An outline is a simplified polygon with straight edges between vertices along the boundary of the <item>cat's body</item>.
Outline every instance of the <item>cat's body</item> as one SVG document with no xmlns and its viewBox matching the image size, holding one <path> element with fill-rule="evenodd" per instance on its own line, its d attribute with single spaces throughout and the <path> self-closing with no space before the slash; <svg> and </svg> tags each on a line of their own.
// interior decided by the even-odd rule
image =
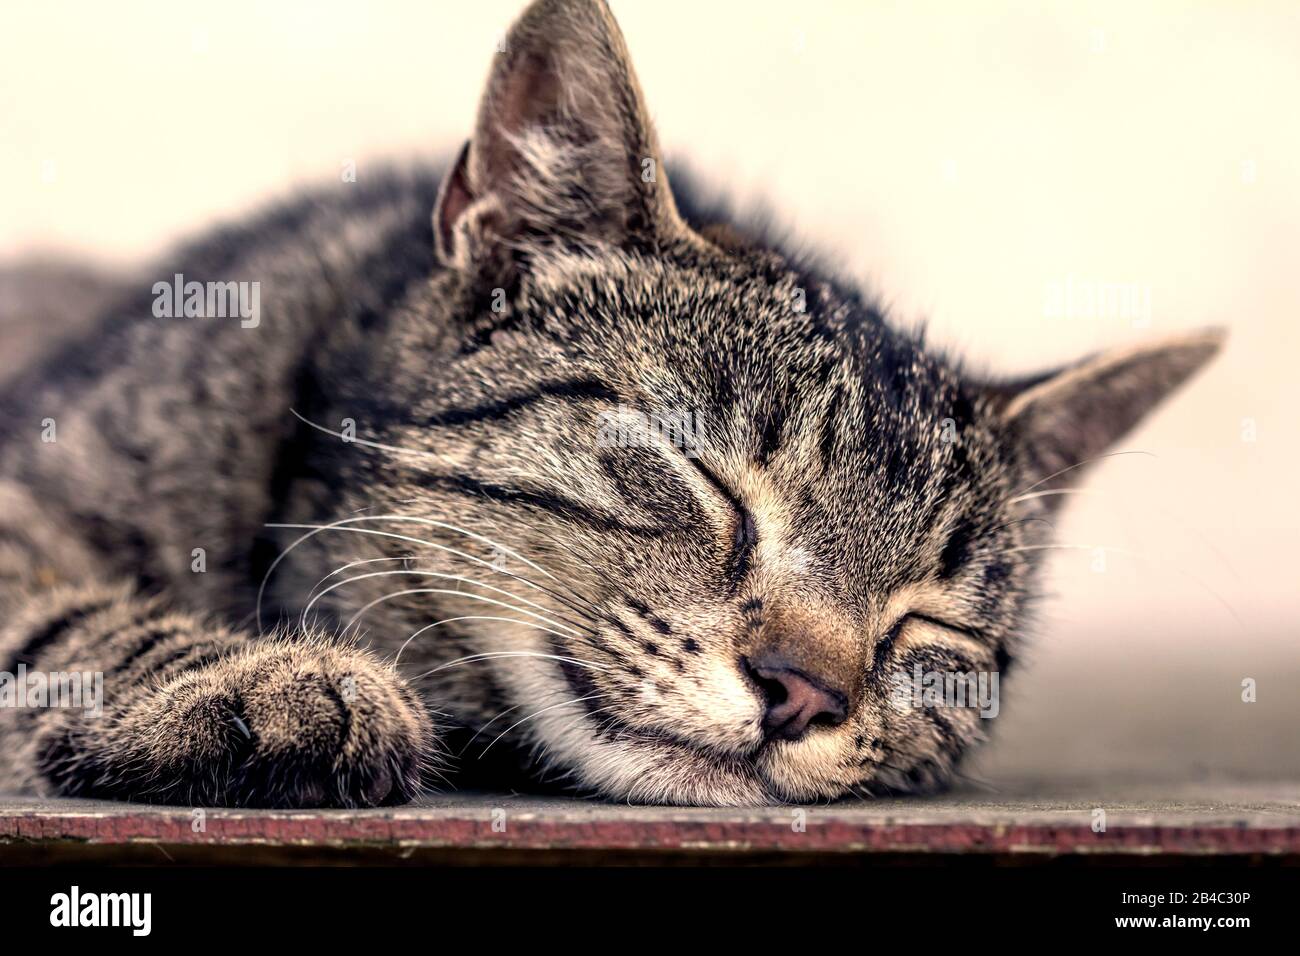
<svg viewBox="0 0 1300 956">
<path fill-rule="evenodd" d="M 108 312 L 102 330 L 6 387 L 0 428 L 0 671 L 103 671 L 104 716 L 53 708 L 0 711 L 0 788 L 219 804 L 348 805 L 403 800 L 420 788 L 422 768 L 462 774 L 499 761 L 520 782 L 548 777 L 615 797 L 683 803 L 754 803 L 938 785 L 982 729 L 975 711 L 897 707 L 893 680 L 900 671 L 1002 672 L 1024 626 L 1059 471 L 1095 456 L 1215 351 L 1215 334 L 1092 361 L 1031 383 L 988 385 L 887 324 L 874 306 L 748 231 L 673 199 L 616 29 L 600 4 L 573 0 L 536 4 L 512 33 L 491 78 L 473 145 L 441 176 L 426 172 L 365 176 L 183 249 Z M 260 282 L 260 315 L 245 328 L 238 317 L 156 317 L 152 281 Z M 643 415 L 685 418 L 687 439 L 637 427 Z"/>
</svg>

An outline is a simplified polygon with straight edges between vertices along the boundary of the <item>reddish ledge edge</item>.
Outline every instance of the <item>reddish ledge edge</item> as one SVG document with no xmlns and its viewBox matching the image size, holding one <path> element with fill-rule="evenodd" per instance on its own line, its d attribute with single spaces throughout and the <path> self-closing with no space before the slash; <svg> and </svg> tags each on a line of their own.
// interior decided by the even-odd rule
<svg viewBox="0 0 1300 956">
<path fill-rule="evenodd" d="M 1101 833 L 1080 825 L 940 823 L 886 824 L 809 820 L 805 831 L 797 833 L 789 823 L 735 820 L 574 820 L 509 817 L 504 833 L 495 831 L 489 818 L 316 814 L 311 813 L 238 815 L 209 812 L 201 832 L 195 832 L 192 816 L 153 813 L 64 814 L 24 811 L 0 814 L 0 842 L 83 842 L 99 844 L 151 843 L 202 846 L 370 846 L 536 850 L 578 849 L 822 853 L 896 852 L 1077 854 L 1300 854 L 1300 827 L 1257 827 L 1222 825 L 1113 826 Z"/>
</svg>

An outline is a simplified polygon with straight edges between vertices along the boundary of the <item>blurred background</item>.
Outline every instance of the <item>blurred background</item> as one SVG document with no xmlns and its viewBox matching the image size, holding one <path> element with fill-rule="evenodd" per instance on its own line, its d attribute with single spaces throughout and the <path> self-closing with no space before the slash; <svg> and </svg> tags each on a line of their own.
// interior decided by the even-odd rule
<svg viewBox="0 0 1300 956">
<path fill-rule="evenodd" d="M 1080 547 L 1054 556 L 1041 632 L 1006 690 L 992 743 L 967 771 L 993 788 L 1084 780 L 1300 780 L 1300 507 L 1297 503 L 1297 327 L 1300 305 L 1300 7 L 1292 3 L 1084 3 L 638 2 L 613 2 L 667 151 L 743 202 L 762 202 L 877 291 L 900 323 L 927 322 L 932 337 L 993 372 L 1017 372 L 1054 366 L 1093 351 L 1217 323 L 1232 330 L 1225 355 L 1120 447 L 1149 454 L 1116 456 L 1097 468 L 1058 525 L 1062 542 Z M 0 323 L 19 321 L 10 274 L 45 269 L 79 315 L 95 301 L 101 276 L 122 275 L 171 243 L 300 185 L 335 179 L 353 162 L 359 179 L 379 161 L 445 154 L 465 140 L 492 51 L 522 2 L 134 2 L 110 4 L 54 2 L 5 6 L 0 33 Z M 1245 680 L 1255 681 L 1256 702 L 1242 701 Z"/>
</svg>

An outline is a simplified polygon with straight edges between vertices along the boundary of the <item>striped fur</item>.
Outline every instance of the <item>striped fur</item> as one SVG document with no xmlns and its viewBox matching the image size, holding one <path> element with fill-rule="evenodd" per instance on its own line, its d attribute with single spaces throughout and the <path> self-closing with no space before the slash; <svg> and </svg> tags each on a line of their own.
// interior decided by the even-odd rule
<svg viewBox="0 0 1300 956">
<path fill-rule="evenodd" d="M 891 324 L 867 295 L 697 193 L 675 169 L 672 189 L 617 27 L 596 0 L 541 0 L 526 11 L 496 58 L 471 143 L 447 169 L 369 174 L 214 232 L 154 265 L 148 280 L 260 281 L 261 322 L 154 317 L 148 283 L 106 303 L 99 329 L 9 384 L 0 399 L 0 660 L 47 672 L 102 671 L 106 688 L 102 717 L 55 709 L 0 712 L 0 787 L 225 806 L 367 805 L 405 800 L 441 769 L 472 781 L 557 785 L 627 800 L 742 805 L 939 787 L 986 725 L 972 711 L 896 707 L 891 696 L 900 670 L 1003 672 L 1016 653 L 1034 603 L 1037 559 L 1057 497 L 1018 493 L 1057 490 L 1212 356 L 1220 337 L 1212 332 L 1095 359 L 1027 382 L 988 382 Z M 842 689 L 847 719 L 789 741 L 764 736 L 762 690 L 743 662 L 776 647 L 796 667 Z M 608 442 L 610 423 L 687 415 L 689 443 L 652 431 Z"/>
</svg>

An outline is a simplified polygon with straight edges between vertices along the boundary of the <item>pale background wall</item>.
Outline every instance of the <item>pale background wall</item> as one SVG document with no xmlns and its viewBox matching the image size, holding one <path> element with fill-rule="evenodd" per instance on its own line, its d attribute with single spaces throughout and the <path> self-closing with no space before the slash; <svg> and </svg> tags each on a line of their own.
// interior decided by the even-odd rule
<svg viewBox="0 0 1300 956">
<path fill-rule="evenodd" d="M 1291 3 L 896 3 L 626 2 L 614 2 L 669 154 L 684 155 L 742 197 L 764 196 L 806 236 L 819 238 L 878 288 L 902 320 L 928 319 L 933 335 L 996 370 L 1028 370 L 1093 350 L 1217 322 L 1233 330 L 1225 357 L 1122 447 L 1153 453 L 1112 459 L 1094 476 L 1060 531 L 1065 542 L 1125 547 L 1145 559 L 1112 553 L 1099 573 L 1091 551 L 1063 552 L 1054 563 L 1055 600 L 1029 666 L 1009 689 L 996 743 L 973 772 L 997 784 L 1016 776 L 1241 774 L 1268 777 L 1300 774 L 1300 600 L 1297 596 L 1297 322 L 1300 312 L 1300 8 Z M 41 252 L 76 252 L 104 262 L 131 263 L 218 217 L 231 217 L 294 184 L 338 176 L 340 165 L 445 151 L 464 139 L 495 40 L 521 5 L 514 2 L 143 2 L 117 4 L 53 2 L 5 6 L 0 30 L 0 261 Z M 1120 284 L 1149 300 L 1150 309 L 1107 317 L 1049 308 L 1049 292 L 1067 282 Z M 1240 680 L 1258 680 L 1259 702 L 1240 703 Z"/>
</svg>

